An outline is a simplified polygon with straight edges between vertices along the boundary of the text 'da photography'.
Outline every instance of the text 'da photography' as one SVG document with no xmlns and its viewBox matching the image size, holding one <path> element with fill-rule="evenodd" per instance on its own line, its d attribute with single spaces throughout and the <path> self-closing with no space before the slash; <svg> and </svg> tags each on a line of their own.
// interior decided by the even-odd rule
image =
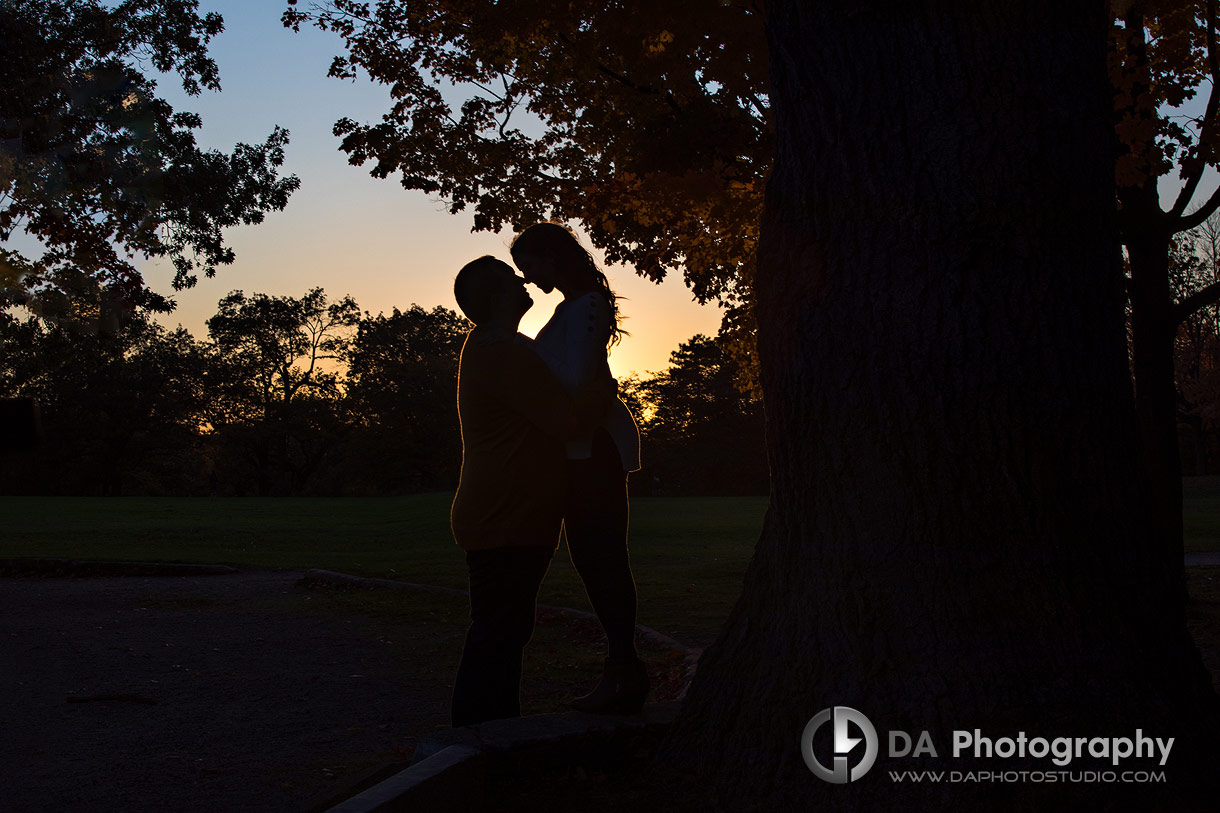
<svg viewBox="0 0 1220 813">
<path fill-rule="evenodd" d="M 855 783 L 1012 785 L 1025 783 L 1060 784 L 1156 785 L 1172 782 L 1174 737 L 1138 728 L 1123 734 L 1097 735 L 1042 731 L 1033 723 L 1028 730 L 993 732 L 974 727 L 953 728 L 947 741 L 929 731 L 888 728 L 853 707 L 830 706 L 812 715 L 800 735 L 799 748 L 806 766 L 815 777 L 835 786 Z"/>
</svg>

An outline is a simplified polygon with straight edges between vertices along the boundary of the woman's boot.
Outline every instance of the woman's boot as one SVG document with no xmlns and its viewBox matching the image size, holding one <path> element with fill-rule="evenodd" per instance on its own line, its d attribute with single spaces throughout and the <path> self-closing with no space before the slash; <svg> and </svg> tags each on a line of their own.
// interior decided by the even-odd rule
<svg viewBox="0 0 1220 813">
<path fill-rule="evenodd" d="M 629 661 L 617 661 L 607 657 L 604 662 L 603 674 L 598 684 L 591 693 L 572 701 L 571 706 L 578 711 L 602 714 L 634 714 L 641 710 L 650 687 L 650 681 L 644 663 L 637 658 Z"/>
</svg>

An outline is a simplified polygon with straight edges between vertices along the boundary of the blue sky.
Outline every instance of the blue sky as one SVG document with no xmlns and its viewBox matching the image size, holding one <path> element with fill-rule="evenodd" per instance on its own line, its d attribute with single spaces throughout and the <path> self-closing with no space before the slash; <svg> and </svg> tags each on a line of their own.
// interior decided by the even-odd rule
<svg viewBox="0 0 1220 813">
<path fill-rule="evenodd" d="M 454 273 L 469 259 L 489 253 L 507 260 L 511 234 L 471 233 L 468 213 L 448 214 L 442 202 L 402 188 L 396 179 L 373 180 L 365 168 L 350 166 L 330 130 L 343 115 L 365 122 L 377 121 L 390 102 L 387 90 L 366 80 L 342 81 L 325 76 L 332 58 L 342 47 L 338 37 L 306 27 L 296 34 L 280 25 L 285 0 L 201 0 L 200 12 L 216 11 L 224 16 L 226 30 L 211 43 L 210 52 L 220 68 L 223 91 L 188 98 L 172 76 L 162 77 L 158 90 L 179 109 L 201 113 L 204 125 L 197 135 L 202 146 L 228 151 L 238 142 L 260 142 L 277 124 L 292 132 L 284 171 L 298 175 L 303 183 L 284 212 L 272 213 L 261 226 L 232 228 L 227 235 L 238 260 L 190 290 L 173 294 L 180 307 L 162 321 L 172 325 L 180 322 L 201 339 L 206 333 L 204 323 L 219 299 L 232 289 L 298 296 L 319 285 L 334 299 L 349 293 L 372 314 L 412 305 L 456 307 L 450 287 Z M 640 279 L 629 267 L 607 266 L 613 288 L 626 300 L 621 304 L 631 334 L 610 356 L 615 375 L 665 369 L 670 351 L 696 333 L 715 334 L 720 320 L 719 308 L 695 304 L 678 276 L 658 285 Z M 560 297 L 534 291 L 535 306 L 522 323 L 522 330 L 532 336 L 545 321 Z M 172 273 L 167 261 L 142 266 L 150 285 L 168 295 Z M 1216 186 L 1216 173 L 1210 170 L 1194 201 L 1198 206 Z M 1161 182 L 1162 199 L 1168 207 L 1178 185 L 1173 174 Z M 1177 113 L 1200 115 L 1208 87 Z"/>
<path fill-rule="evenodd" d="M 277 124 L 292 132 L 284 171 L 298 175 L 302 184 L 284 212 L 271 214 L 262 225 L 231 229 L 227 236 L 237 255 L 236 264 L 219 269 L 216 279 L 201 279 L 195 288 L 176 295 L 178 310 L 163 322 L 183 324 L 198 337 L 205 336 L 204 320 L 215 311 L 216 301 L 232 289 L 298 296 L 313 286 L 322 286 L 333 299 L 350 293 L 364 309 L 375 313 L 412 305 L 455 307 L 451 279 L 464 262 L 487 253 L 507 259 L 512 234 L 471 233 L 470 214 L 449 215 L 440 201 L 401 187 L 396 179 L 371 179 L 366 168 L 350 166 L 330 128 L 342 116 L 373 122 L 388 108 L 388 91 L 366 80 L 342 81 L 326 77 L 331 59 L 340 49 L 338 37 L 309 28 L 295 34 L 280 24 L 284 0 L 201 0 L 200 12 L 217 11 L 224 16 L 226 31 L 212 41 L 210 52 L 220 68 L 222 91 L 188 98 L 168 75 L 159 82 L 159 90 L 178 109 L 201 113 L 204 124 L 198 136 L 201 146 L 228 151 L 236 142 L 260 142 Z M 670 351 L 696 333 L 715 334 L 720 320 L 719 308 L 695 304 L 678 276 L 659 285 L 638 278 L 632 268 L 605 266 L 613 288 L 624 296 L 625 327 L 632 335 L 614 350 L 610 363 L 616 375 L 665 369 Z M 531 289 L 536 304 L 521 325 L 524 333 L 534 334 L 560 299 Z M 164 262 L 143 266 L 150 286 L 169 293 L 170 266 Z"/>
</svg>

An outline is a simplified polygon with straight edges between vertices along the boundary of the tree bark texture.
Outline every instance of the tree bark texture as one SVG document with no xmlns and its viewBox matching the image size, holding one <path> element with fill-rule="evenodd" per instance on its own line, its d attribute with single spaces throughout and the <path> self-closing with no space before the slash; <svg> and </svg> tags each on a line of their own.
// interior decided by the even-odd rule
<svg viewBox="0 0 1220 813">
<path fill-rule="evenodd" d="M 1047 761 L 982 763 L 951 759 L 951 730 L 978 728 L 994 736 L 1134 736 L 1134 729 L 1176 739 L 1167 786 L 1176 793 L 1213 776 L 1193 771 L 1217 720 L 1215 695 L 1186 630 L 1177 582 L 1182 564 L 1151 553 L 1154 521 L 1129 377 L 1114 202 L 1111 92 L 1106 78 L 1106 4 L 832 3 L 773 0 L 767 10 L 778 153 L 767 199 L 756 289 L 773 499 L 739 599 L 716 643 L 704 655 L 662 759 L 699 779 L 725 809 L 917 809 L 937 801 L 962 809 L 1017 808 L 1144 792 L 1155 803 L 1167 788 L 1010 784 L 894 784 L 886 770 L 1048 767 Z M 881 755 L 870 774 L 845 786 L 822 782 L 805 767 L 798 744 L 812 715 L 834 704 L 854 707 L 871 718 L 881 738 Z M 929 731 L 941 756 L 920 761 L 887 758 L 886 730 Z"/>
<path fill-rule="evenodd" d="M 1181 459 L 1178 434 L 1178 405 L 1174 363 L 1174 344 L 1180 323 L 1169 278 L 1169 259 L 1172 236 L 1181 227 L 1177 217 L 1162 211 L 1156 175 L 1149 173 L 1142 183 L 1119 188 L 1121 240 L 1127 247 L 1131 273 L 1129 296 L 1131 304 L 1131 348 L 1136 410 L 1140 423 L 1149 483 L 1149 494 L 1157 530 L 1154 544 L 1169 563 L 1177 563 L 1183 554 Z M 1151 92 L 1152 70 L 1148 60 L 1145 19 L 1138 4 L 1131 7 L 1125 18 L 1131 71 L 1135 77 L 1131 96 L 1140 100 Z M 1124 113 L 1142 118 L 1147 127 L 1154 129 L 1158 112 L 1153 106 L 1136 103 Z M 1184 580 L 1179 591 L 1184 596 Z"/>
<path fill-rule="evenodd" d="M 1167 230 L 1151 230 L 1127 236 L 1127 244 L 1131 270 L 1131 339 L 1136 408 L 1140 423 L 1155 525 L 1155 546 L 1168 563 L 1180 562 L 1183 554 L 1181 456 L 1178 433 L 1178 395 L 1174 365 L 1175 340 L 1179 327 L 1173 308 L 1174 300 L 1169 281 L 1170 236 Z M 1125 209 L 1134 208 L 1141 194 L 1123 195 Z M 1185 595 L 1183 582 L 1179 590 Z"/>
</svg>

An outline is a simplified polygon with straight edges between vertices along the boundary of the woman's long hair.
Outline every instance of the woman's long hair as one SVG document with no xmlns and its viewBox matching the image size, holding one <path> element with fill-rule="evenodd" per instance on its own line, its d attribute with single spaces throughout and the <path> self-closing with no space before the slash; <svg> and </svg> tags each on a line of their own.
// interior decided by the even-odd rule
<svg viewBox="0 0 1220 813">
<path fill-rule="evenodd" d="M 611 290 L 607 277 L 597 265 L 589 251 L 583 247 L 574 234 L 563 225 L 551 222 L 541 222 L 527 228 L 511 243 L 510 252 L 516 262 L 524 255 L 556 257 L 566 269 L 574 269 L 587 276 L 587 280 L 605 297 L 611 311 L 612 321 L 608 346 L 616 345 L 624 336 L 630 335 L 620 327 L 621 316 L 615 293 Z"/>
</svg>

